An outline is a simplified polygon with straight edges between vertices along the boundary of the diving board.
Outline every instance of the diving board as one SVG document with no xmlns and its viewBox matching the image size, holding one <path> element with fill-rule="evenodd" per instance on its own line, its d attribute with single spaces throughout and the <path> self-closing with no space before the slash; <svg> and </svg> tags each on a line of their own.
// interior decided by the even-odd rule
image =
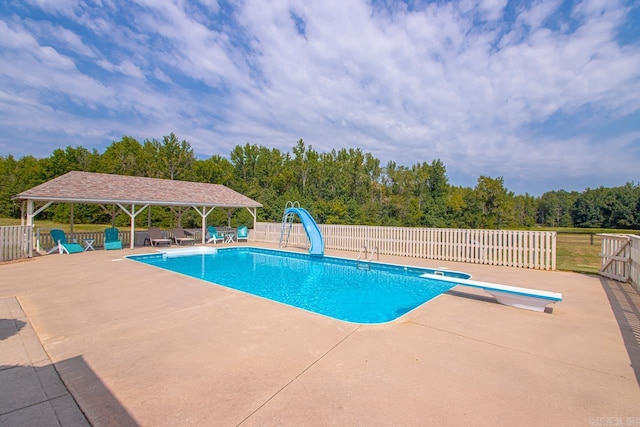
<svg viewBox="0 0 640 427">
<path fill-rule="evenodd" d="M 546 306 L 550 304 L 562 301 L 562 294 L 560 293 L 532 289 L 471 280 L 467 279 L 462 279 L 440 275 L 425 273 L 419 277 L 429 278 L 481 289 L 496 299 L 498 303 L 518 308 L 541 312 L 544 312 Z"/>
</svg>

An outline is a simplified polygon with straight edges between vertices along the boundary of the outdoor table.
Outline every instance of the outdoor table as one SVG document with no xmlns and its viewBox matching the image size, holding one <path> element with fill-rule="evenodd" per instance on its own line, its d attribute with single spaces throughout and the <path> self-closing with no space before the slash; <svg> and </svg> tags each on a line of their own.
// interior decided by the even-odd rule
<svg viewBox="0 0 640 427">
<path fill-rule="evenodd" d="M 93 246 L 95 239 L 83 239 L 84 243 L 84 247 L 83 249 L 84 251 L 93 250 L 91 251 L 95 250 Z"/>
</svg>

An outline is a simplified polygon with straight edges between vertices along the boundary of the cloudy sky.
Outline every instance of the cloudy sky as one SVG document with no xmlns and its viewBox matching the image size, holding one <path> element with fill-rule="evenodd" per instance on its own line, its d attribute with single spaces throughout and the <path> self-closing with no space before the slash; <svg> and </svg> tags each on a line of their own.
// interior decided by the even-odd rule
<svg viewBox="0 0 640 427">
<path fill-rule="evenodd" d="M 290 151 L 300 137 L 319 152 L 358 147 L 385 162 L 392 160 L 401 165 L 442 159 L 452 185 L 474 186 L 478 176 L 503 177 L 508 190 L 538 195 L 551 190 L 578 190 L 640 181 L 640 3 L 636 0 L 524 0 L 413 1 L 387 0 L 3 0 L 0 4 L 0 155 L 48 157 L 55 148 L 79 145 L 102 152 L 107 145 L 127 134 L 143 141 L 172 133 L 189 141 L 200 159 L 216 154 L 227 156 L 235 145 L 249 143 Z"/>
</svg>

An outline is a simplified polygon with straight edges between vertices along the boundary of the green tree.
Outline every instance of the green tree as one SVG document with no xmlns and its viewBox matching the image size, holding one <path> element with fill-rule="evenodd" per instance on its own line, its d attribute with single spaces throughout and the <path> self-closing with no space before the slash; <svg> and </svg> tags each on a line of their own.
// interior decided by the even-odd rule
<svg viewBox="0 0 640 427">
<path fill-rule="evenodd" d="M 179 141 L 173 132 L 168 135 L 163 137 L 162 143 L 156 140 L 146 140 L 143 145 L 142 156 L 144 163 L 146 176 L 156 178 L 188 180 L 192 178 L 191 168 L 196 159 L 190 144 L 185 140 Z"/>
<path fill-rule="evenodd" d="M 63 150 L 59 148 L 54 150 L 51 156 L 43 160 L 43 167 L 44 173 L 47 179 L 51 179 L 65 174 L 71 171 L 83 171 L 94 172 L 98 170 L 99 154 L 97 151 L 90 152 L 85 148 L 81 146 L 76 147 L 68 146 Z"/>
<path fill-rule="evenodd" d="M 604 196 L 601 200 L 602 204 L 603 218 L 605 227 L 616 228 L 632 228 L 637 227 L 635 216 L 636 216 L 635 208 L 638 202 L 639 194 L 639 187 L 631 183 L 627 183 L 625 186 L 617 187 L 605 190 Z"/>
<path fill-rule="evenodd" d="M 514 217 L 515 221 L 514 225 L 521 227 L 530 227 L 535 225 L 535 221 L 537 209 L 537 205 L 536 198 L 528 194 L 523 195 L 518 195 L 513 198 Z"/>
<path fill-rule="evenodd" d="M 586 189 L 576 200 L 571 210 L 571 215 L 575 226 L 589 228 L 602 227 L 603 221 L 602 212 L 600 208 L 600 199 L 602 192 L 601 190 Z"/>
<path fill-rule="evenodd" d="M 214 155 L 209 158 L 202 160 L 198 160 L 194 161 L 193 174 L 194 179 L 199 182 L 219 184 L 227 186 L 231 186 L 233 182 L 234 169 L 233 166 L 229 160 L 219 155 Z"/>
<path fill-rule="evenodd" d="M 100 156 L 99 163 L 99 171 L 101 172 L 113 174 L 135 176 L 144 174 L 145 169 L 144 162 L 143 149 L 142 145 L 134 138 L 130 136 L 123 136 L 120 141 L 114 141 L 111 145 L 107 147 L 104 153 Z"/>
<path fill-rule="evenodd" d="M 544 193 L 537 201 L 537 219 L 538 223 L 552 227 L 568 227 L 573 226 L 573 220 L 571 216 L 571 208 L 580 194 L 576 192 L 569 192 L 562 190 L 558 191 L 552 191 Z"/>
<path fill-rule="evenodd" d="M 502 228 L 512 224 L 513 214 L 513 193 L 509 192 L 504 186 L 504 177 L 492 178 L 485 176 L 479 176 L 475 189 L 476 195 L 482 209 L 483 217 L 482 227 L 487 228 Z"/>
</svg>

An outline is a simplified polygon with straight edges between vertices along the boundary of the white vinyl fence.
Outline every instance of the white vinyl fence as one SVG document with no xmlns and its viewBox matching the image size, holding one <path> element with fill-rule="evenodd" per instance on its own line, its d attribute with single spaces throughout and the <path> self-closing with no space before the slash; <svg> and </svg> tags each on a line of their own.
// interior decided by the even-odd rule
<svg viewBox="0 0 640 427">
<path fill-rule="evenodd" d="M 32 227 L 28 226 L 2 226 L 0 229 L 0 262 L 9 261 L 26 258 L 31 258 L 33 255 L 33 250 Z"/>
<path fill-rule="evenodd" d="M 600 255 L 602 258 L 602 263 L 599 272 L 600 275 L 616 280 L 624 282 L 630 281 L 634 287 L 640 291 L 640 236 L 630 235 L 599 234 L 602 238 L 602 249 Z"/>
<path fill-rule="evenodd" d="M 326 225 L 319 225 L 325 241 L 325 248 L 359 252 L 365 245 L 370 253 L 377 248 L 380 254 L 414 257 L 429 259 L 548 270 L 556 270 L 556 232 L 496 230 L 421 228 L 348 225 Z M 281 223 L 266 223 L 258 222 L 252 234 L 252 240 L 279 244 L 282 227 Z M 301 224 L 293 224 L 288 242 L 289 246 L 308 246 L 308 239 Z"/>
</svg>

